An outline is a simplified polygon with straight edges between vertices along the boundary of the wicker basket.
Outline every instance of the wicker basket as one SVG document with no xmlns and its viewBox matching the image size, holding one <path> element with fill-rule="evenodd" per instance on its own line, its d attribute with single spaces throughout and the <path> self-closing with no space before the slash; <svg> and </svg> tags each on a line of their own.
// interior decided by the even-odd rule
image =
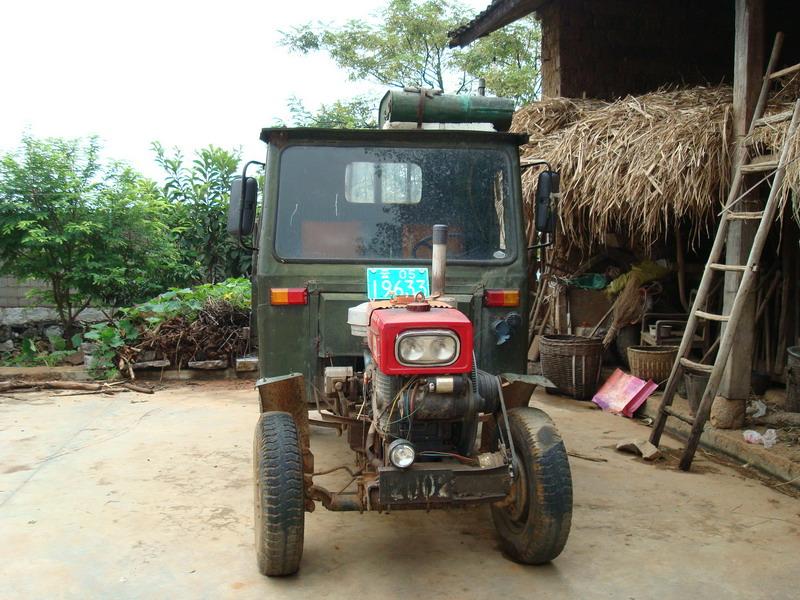
<svg viewBox="0 0 800 600">
<path fill-rule="evenodd" d="M 542 374 L 556 385 L 560 391 L 573 397 L 582 400 L 591 399 L 598 388 L 602 363 L 603 347 L 601 338 L 590 338 L 567 335 L 546 335 L 541 338 L 540 347 Z"/>
<path fill-rule="evenodd" d="M 630 346 L 627 350 L 627 354 L 631 372 L 634 376 L 644 380 L 651 380 L 661 386 L 669 377 L 678 352 L 678 346 L 644 346 Z"/>
</svg>

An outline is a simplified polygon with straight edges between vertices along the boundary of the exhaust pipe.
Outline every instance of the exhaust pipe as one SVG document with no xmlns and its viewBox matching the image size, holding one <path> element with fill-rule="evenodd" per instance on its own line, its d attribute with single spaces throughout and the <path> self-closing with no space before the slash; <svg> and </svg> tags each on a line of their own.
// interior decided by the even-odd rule
<svg viewBox="0 0 800 600">
<path fill-rule="evenodd" d="M 448 238 L 448 229 L 447 225 L 439 224 L 433 225 L 432 240 L 432 255 L 431 292 L 431 297 L 439 297 L 444 295 L 445 285 L 447 244 Z"/>
</svg>

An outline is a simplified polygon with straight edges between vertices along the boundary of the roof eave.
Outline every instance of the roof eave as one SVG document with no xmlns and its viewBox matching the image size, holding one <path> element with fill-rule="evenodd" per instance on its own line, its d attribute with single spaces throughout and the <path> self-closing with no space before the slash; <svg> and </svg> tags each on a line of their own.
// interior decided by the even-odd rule
<svg viewBox="0 0 800 600">
<path fill-rule="evenodd" d="M 450 37 L 449 47 L 463 47 L 482 37 L 487 35 L 537 10 L 549 0 L 494 0 L 490 5 L 470 22 L 458 29 L 448 33 Z"/>
</svg>

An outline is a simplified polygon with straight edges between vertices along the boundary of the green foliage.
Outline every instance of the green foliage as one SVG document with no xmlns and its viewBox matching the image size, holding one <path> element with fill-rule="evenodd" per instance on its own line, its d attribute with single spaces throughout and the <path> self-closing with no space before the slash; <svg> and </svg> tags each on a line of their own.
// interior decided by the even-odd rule
<svg viewBox="0 0 800 600">
<path fill-rule="evenodd" d="M 250 253 L 240 248 L 226 231 L 226 224 L 230 185 L 236 173 L 240 158 L 239 151 L 232 152 L 213 146 L 198 151 L 193 161 L 187 165 L 181 152 L 176 149 L 169 156 L 161 144 L 154 142 L 153 147 L 158 165 L 165 171 L 166 181 L 161 194 L 170 207 L 165 216 L 170 222 L 181 257 L 181 262 L 187 269 L 185 283 L 217 282 L 229 277 L 247 274 L 251 266 L 252 258 Z"/>
<path fill-rule="evenodd" d="M 18 352 L 4 352 L 0 358 L 0 365 L 5 366 L 23 367 L 30 366 L 45 366 L 52 367 L 58 365 L 74 352 L 70 350 L 66 350 L 66 344 L 63 338 L 50 338 L 50 341 L 53 346 L 54 350 L 44 349 L 40 349 L 32 338 L 24 338 Z"/>
<path fill-rule="evenodd" d="M 153 184 L 121 163 L 102 164 L 99 158 L 100 147 L 95 137 L 85 141 L 54 138 L 37 139 L 26 134 L 18 151 L 5 154 L 0 161 L 0 272 L 21 279 L 37 278 L 48 282 L 48 289 L 40 295 L 56 306 L 67 339 L 73 335 L 78 314 L 92 303 L 109 306 L 130 304 L 174 283 L 175 271 L 180 269 L 168 229 L 160 218 L 166 207 Z"/>
<path fill-rule="evenodd" d="M 512 97 L 521 103 L 534 98 L 538 92 L 540 55 L 539 51 L 540 29 L 537 21 L 529 17 L 477 41 L 464 49 L 449 49 L 449 33 L 470 19 L 468 11 L 461 3 L 444 0 L 390 0 L 375 16 L 373 21 L 353 19 L 338 27 L 323 23 L 301 25 L 282 33 L 282 44 L 297 53 L 325 52 L 341 67 L 347 71 L 351 80 L 366 80 L 393 87 L 416 86 L 437 88 L 454 93 L 471 93 L 477 78 L 484 77 L 490 93 Z"/>
<path fill-rule="evenodd" d="M 159 295 L 148 301 L 123 311 L 125 317 L 135 323 L 142 324 L 152 330 L 162 323 L 177 316 L 181 316 L 190 321 L 194 320 L 199 312 L 207 302 L 213 300 L 226 301 L 234 307 L 243 310 L 249 310 L 251 305 L 251 281 L 246 278 L 231 278 L 216 284 L 206 284 L 184 289 L 172 289 Z"/>
<path fill-rule="evenodd" d="M 131 344 L 139 338 L 139 331 L 130 319 L 123 318 L 116 322 L 100 323 L 93 324 L 84 335 L 84 339 L 92 344 L 91 348 L 92 363 L 89 371 L 92 376 L 98 379 L 108 379 L 113 377 L 117 372 L 115 364 L 115 359 L 119 350 L 125 345 Z"/>
<path fill-rule="evenodd" d="M 364 128 L 372 129 L 377 128 L 377 108 L 370 99 L 364 96 L 360 96 L 347 100 L 338 100 L 329 105 L 324 104 L 315 112 L 308 111 L 300 99 L 294 96 L 289 99 L 288 104 L 293 126 L 309 127 L 355 129 Z"/>
<path fill-rule="evenodd" d="M 464 72 L 485 79 L 487 89 L 498 96 L 515 98 L 518 105 L 527 104 L 539 98 L 541 85 L 540 70 L 540 57 L 541 31 L 538 23 L 533 16 L 529 16 L 478 40 L 465 49 L 454 52 L 453 63 Z"/>
</svg>

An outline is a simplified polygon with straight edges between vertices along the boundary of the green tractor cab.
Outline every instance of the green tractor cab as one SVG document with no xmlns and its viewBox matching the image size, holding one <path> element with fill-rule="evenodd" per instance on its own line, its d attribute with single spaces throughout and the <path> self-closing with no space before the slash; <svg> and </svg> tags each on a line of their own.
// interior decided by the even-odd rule
<svg viewBox="0 0 800 600">
<path fill-rule="evenodd" d="M 518 148 L 527 136 L 426 124 L 426 117 L 441 122 L 451 110 L 460 124 L 478 119 L 507 124 L 514 104 L 500 98 L 469 102 L 421 90 L 387 94 L 382 105 L 382 130 L 263 129 L 260 137 L 267 145 L 264 198 L 256 228 L 256 182 L 245 173 L 232 190 L 228 230 L 243 242 L 249 238 L 257 255 L 254 302 L 258 335 L 260 415 L 255 442 L 256 540 L 259 569 L 266 575 L 286 575 L 298 570 L 302 549 L 304 514 L 319 503 L 331 510 L 427 509 L 489 502 L 504 550 L 521 563 L 543 563 L 561 553 L 571 521 L 571 482 L 565 448 L 549 417 L 527 405 L 537 379 L 525 375 L 528 331 L 528 243 L 524 229 Z M 355 491 L 335 493 L 314 483 L 314 459 L 309 446 L 309 407 L 317 409 L 317 423 L 338 428 L 354 452 L 353 476 Z M 392 120 L 393 109 L 418 122 L 403 127 Z"/>
</svg>

